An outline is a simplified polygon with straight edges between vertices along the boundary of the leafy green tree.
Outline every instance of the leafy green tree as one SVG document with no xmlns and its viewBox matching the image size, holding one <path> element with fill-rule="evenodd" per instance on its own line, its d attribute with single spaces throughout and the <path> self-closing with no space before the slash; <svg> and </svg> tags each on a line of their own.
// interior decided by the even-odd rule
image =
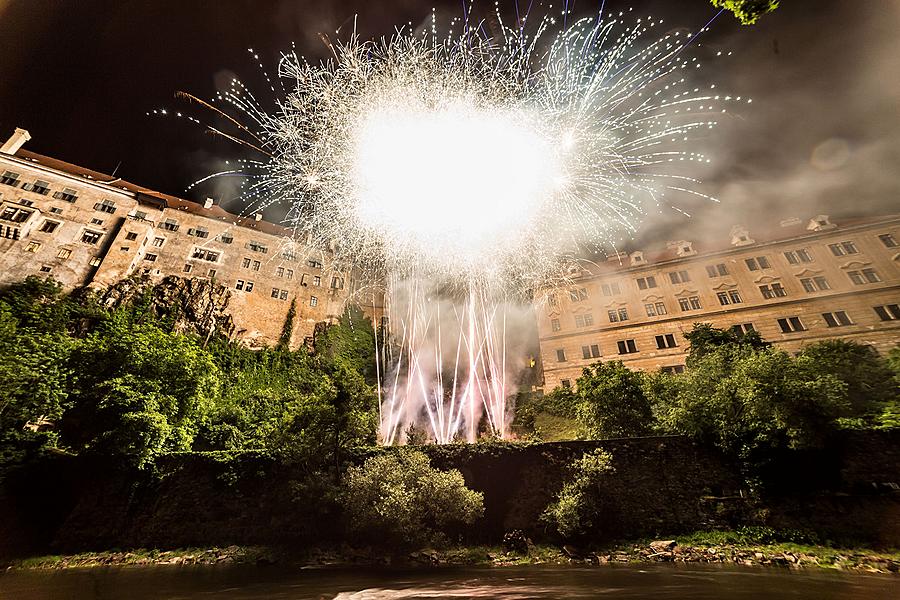
<svg viewBox="0 0 900 600">
<path fill-rule="evenodd" d="M 758 350 L 771 346 L 754 330 L 745 333 L 732 329 L 719 329 L 708 323 L 695 323 L 692 330 L 683 336 L 689 341 L 689 354 L 686 363 L 689 368 L 694 362 L 721 347 L 744 348 L 751 350 Z"/>
<path fill-rule="evenodd" d="M 889 362 L 883 358 L 871 346 L 839 339 L 818 342 L 805 347 L 798 355 L 797 359 L 799 366 L 811 374 L 824 374 L 833 375 L 846 385 L 851 411 L 850 416 L 857 417 L 879 412 L 888 402 L 895 401 L 898 395 L 897 383 Z"/>
<path fill-rule="evenodd" d="M 428 457 L 420 452 L 407 449 L 399 449 L 368 458 L 362 466 L 349 468 L 345 474 L 343 500 L 350 530 L 363 539 L 376 543 L 400 548 L 444 542 L 464 525 L 470 525 L 483 515 L 483 495 L 467 488 L 460 472 L 456 470 L 442 471 L 431 467 Z"/>
<path fill-rule="evenodd" d="M 131 463 L 142 465 L 163 451 L 188 450 L 199 427 L 217 396 L 219 375 L 209 353 L 203 350 L 195 339 L 163 331 L 152 325 L 132 325 L 122 314 L 116 314 L 79 344 L 72 356 L 71 366 L 79 376 L 77 385 L 72 391 L 73 407 L 61 422 L 62 438 L 71 448 L 121 457 Z"/>
<path fill-rule="evenodd" d="M 577 418 L 591 438 L 623 437 L 645 435 L 652 430 L 652 411 L 650 402 L 644 393 L 642 373 L 628 369 L 621 361 L 612 361 L 604 363 L 597 363 L 584 369 L 582 375 L 577 381 Z"/>
<path fill-rule="evenodd" d="M 728 10 L 734 14 L 743 24 L 747 25 L 756 23 L 763 15 L 773 11 L 779 7 L 779 0 L 711 0 L 714 6 Z"/>
<path fill-rule="evenodd" d="M 569 466 L 571 476 L 564 484 L 555 501 L 548 506 L 542 516 L 543 520 L 552 524 L 564 538 L 576 538 L 603 533 L 603 528 L 605 511 L 604 483 L 607 477 L 615 472 L 612 462 L 613 458 L 609 452 L 599 449 L 584 454 Z"/>
<path fill-rule="evenodd" d="M 338 323 L 329 326 L 315 338 L 315 353 L 328 363 L 345 366 L 361 374 L 369 384 L 376 384 L 375 345 L 375 333 L 371 321 L 358 306 L 350 305 L 341 316 Z"/>
</svg>

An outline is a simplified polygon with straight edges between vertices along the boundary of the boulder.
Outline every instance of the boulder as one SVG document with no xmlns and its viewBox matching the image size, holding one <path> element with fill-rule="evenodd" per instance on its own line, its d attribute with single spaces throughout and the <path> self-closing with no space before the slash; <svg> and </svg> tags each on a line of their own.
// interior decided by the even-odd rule
<svg viewBox="0 0 900 600">
<path fill-rule="evenodd" d="M 656 552 L 669 552 L 673 551 L 677 544 L 675 540 L 658 540 L 650 543 L 649 548 Z"/>
</svg>

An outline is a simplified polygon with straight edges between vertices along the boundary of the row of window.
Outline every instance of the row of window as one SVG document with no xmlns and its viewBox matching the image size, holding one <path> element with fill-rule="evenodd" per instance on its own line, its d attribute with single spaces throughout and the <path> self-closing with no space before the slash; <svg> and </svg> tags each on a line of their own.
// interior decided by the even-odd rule
<svg viewBox="0 0 900 600">
<path fill-rule="evenodd" d="M 828 328 L 852 325 L 855 324 L 846 311 L 837 310 L 832 312 L 821 313 Z M 793 333 L 807 331 L 806 327 L 798 316 L 788 316 L 776 320 L 779 327 L 783 333 Z M 873 307 L 874 312 L 883 321 L 889 321 L 900 320 L 900 304 L 891 304 Z M 674 334 L 655 335 L 656 348 L 660 350 L 678 347 Z M 638 349 L 634 338 L 617 341 L 618 355 L 637 353 Z M 597 358 L 601 356 L 599 344 L 581 346 L 583 359 Z M 753 323 L 745 323 L 732 326 L 732 330 L 741 335 L 754 331 Z M 557 362 L 566 362 L 567 359 L 565 349 L 556 349 Z"/>
<path fill-rule="evenodd" d="M 783 252 L 785 258 L 789 264 L 796 265 L 814 262 L 813 256 L 807 248 L 799 248 Z M 834 256 L 842 256 L 858 254 L 859 250 L 854 242 L 849 240 L 827 245 Z M 758 271 L 773 268 L 768 256 L 757 256 L 743 259 L 749 271 Z M 728 275 L 729 271 L 726 263 L 719 263 L 705 266 L 707 274 L 710 278 L 716 278 Z M 666 273 L 672 284 L 682 284 L 692 281 L 688 270 L 680 270 Z M 651 275 L 635 279 L 639 291 L 659 287 L 655 276 Z M 619 282 L 601 283 L 601 294 L 607 297 L 622 294 Z M 572 302 L 578 302 L 588 299 L 588 294 L 586 288 L 577 288 L 568 291 Z M 878 238 L 886 248 L 895 248 L 900 246 L 893 234 L 878 234 Z M 861 272 L 851 271 L 859 276 L 851 275 L 851 279 L 856 283 L 863 283 L 860 278 L 865 279 L 866 275 Z M 548 298 L 548 305 L 557 306 L 556 296 L 551 294 Z M 805 285 L 806 291 L 816 291 L 810 289 Z M 874 272 L 871 268 L 862 271 Z M 777 293 L 770 297 L 778 297 Z M 870 279 L 866 282 L 876 282 Z M 826 287 L 818 289 L 831 289 Z"/>
<path fill-rule="evenodd" d="M 240 279 L 236 280 L 235 289 L 239 291 L 248 292 L 252 292 L 254 288 L 254 282 Z M 271 288 L 271 298 L 282 300 L 287 300 L 289 296 L 289 290 L 277 288 Z M 318 298 L 315 296 L 310 296 L 309 302 L 309 306 L 314 307 L 318 305 Z"/>
</svg>

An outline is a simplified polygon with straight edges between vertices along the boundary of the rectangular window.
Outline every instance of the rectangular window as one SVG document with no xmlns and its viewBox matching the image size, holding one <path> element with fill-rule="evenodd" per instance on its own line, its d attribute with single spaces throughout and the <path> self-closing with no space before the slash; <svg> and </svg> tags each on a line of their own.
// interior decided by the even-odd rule
<svg viewBox="0 0 900 600">
<path fill-rule="evenodd" d="M 276 268 L 276 276 L 280 278 L 284 277 L 284 271 L 285 273 L 285 268 L 280 266 Z"/>
<path fill-rule="evenodd" d="M 102 258 L 98 257 L 94 256 L 96 257 L 92 257 L 89 261 L 89 265 L 93 267 L 99 267 L 102 261 Z"/>
<path fill-rule="evenodd" d="M 618 354 L 628 354 L 637 352 L 636 344 L 634 339 L 629 339 L 627 340 L 621 340 L 617 342 Z"/>
<path fill-rule="evenodd" d="M 196 228 L 189 228 L 187 235 L 203 239 L 208 238 L 209 232 L 207 228 L 203 227 Z"/>
<path fill-rule="evenodd" d="M 0 184 L 8 185 L 13 186 L 17 186 L 18 182 L 19 174 L 8 170 L 6 170 L 0 178 Z"/>
<path fill-rule="evenodd" d="M 315 296 L 311 296 L 309 302 L 309 306 L 313 307 L 317 306 L 318 302 L 318 298 Z"/>
<path fill-rule="evenodd" d="M 887 321 L 900 320 L 900 305 L 896 304 L 889 304 L 891 305 L 875 306 L 873 309 L 882 321 Z"/>
<path fill-rule="evenodd" d="M 259 271 L 261 265 L 260 261 L 258 261 L 254 260 L 253 262 L 252 260 L 252 270 L 257 271 Z"/>
<path fill-rule="evenodd" d="M 600 349 L 598 344 L 593 344 L 590 346 L 591 352 L 591 357 L 593 358 L 597 358 L 601 356 Z"/>
<path fill-rule="evenodd" d="M 588 297 L 587 290 L 584 288 L 578 288 L 569 290 L 569 294 L 571 302 L 579 302 L 587 299 Z"/>
<path fill-rule="evenodd" d="M 561 330 L 561 326 L 560 321 L 558 318 L 553 318 L 555 319 L 551 319 L 551 329 L 553 332 L 557 332 Z"/>
<path fill-rule="evenodd" d="M 178 231 L 179 225 L 177 221 L 173 219 L 166 219 L 161 225 L 163 229 L 174 232 Z"/>
<path fill-rule="evenodd" d="M 658 349 L 665 349 L 674 348 L 678 346 L 675 340 L 674 334 L 655 335 L 656 344 Z"/>
<path fill-rule="evenodd" d="M 154 262 L 156 261 L 158 257 L 156 254 L 149 253 L 145 255 L 144 260 L 150 262 Z"/>
<path fill-rule="evenodd" d="M 55 232 L 58 227 L 59 227 L 60 223 L 53 221 L 46 220 L 42 225 L 39 231 L 45 233 L 51 233 Z"/>
<path fill-rule="evenodd" d="M 754 271 L 771 268 L 771 266 L 767 257 L 765 256 L 759 256 L 745 259 L 745 263 L 750 271 Z"/>
<path fill-rule="evenodd" d="M 340 277 L 334 277 L 332 278 L 331 287 L 333 289 L 343 289 L 344 285 L 344 279 Z"/>
<path fill-rule="evenodd" d="M 795 265 L 802 263 L 809 263 L 813 261 L 811 255 L 807 249 L 803 248 L 784 252 L 784 256 L 790 264 Z"/>
<path fill-rule="evenodd" d="M 895 248 L 899 245 L 896 240 L 892 234 L 888 233 L 889 234 L 882 234 L 878 236 L 878 238 L 886 248 Z"/>
<path fill-rule="evenodd" d="M 40 268 L 40 272 L 47 273 L 51 272 L 51 267 L 46 265 L 42 265 Z"/>
<path fill-rule="evenodd" d="M 613 323 L 618 322 L 618 312 L 615 310 L 608 310 L 608 316 L 609 322 Z"/>
<path fill-rule="evenodd" d="M 322 269 L 322 264 L 320 261 L 314 260 L 312 260 L 312 259 L 308 261 L 308 266 L 312 268 Z"/>
<path fill-rule="evenodd" d="M 706 266 L 707 274 L 711 278 L 728 275 L 728 271 L 726 265 L 723 263 L 718 263 L 720 264 Z"/>
<path fill-rule="evenodd" d="M 280 290 L 277 288 L 272 288 L 271 297 L 277 299 L 279 296 Z"/>
<path fill-rule="evenodd" d="M 90 222 L 90 223 L 95 225 L 102 226 L 103 224 L 103 220 L 98 218 L 92 218 Z"/>
<path fill-rule="evenodd" d="M 94 210 L 111 214 L 115 213 L 117 209 L 115 203 L 107 199 L 104 199 L 94 205 Z"/>
<path fill-rule="evenodd" d="M 228 244 L 232 244 L 234 239 L 232 235 L 229 233 L 222 233 L 218 238 L 221 243 Z"/>
<path fill-rule="evenodd" d="M 245 280 L 238 279 L 236 282 L 235 289 L 238 290 L 243 290 L 245 284 Z"/>
<path fill-rule="evenodd" d="M 679 271 L 675 271 L 668 273 L 671 283 L 674 284 L 685 283 L 691 281 L 689 274 L 686 270 L 681 270 Z"/>
<path fill-rule="evenodd" d="M 834 256 L 840 256 L 857 254 L 858 250 L 853 241 L 843 241 L 845 242 L 835 243 L 828 246 Z"/>
<path fill-rule="evenodd" d="M 657 316 L 657 313 L 655 309 L 655 305 L 651 303 L 647 303 L 649 304 L 645 304 L 645 310 L 648 317 L 652 317 Z"/>
<path fill-rule="evenodd" d="M 243 258 L 242 261 L 242 268 L 249 268 L 251 264 L 251 259 L 249 258 Z"/>
<path fill-rule="evenodd" d="M 312 285 L 317 287 L 321 285 L 321 277 L 319 276 L 313 276 L 312 281 Z"/>
<path fill-rule="evenodd" d="M 285 249 L 282 253 L 282 257 L 286 260 L 293 262 L 297 262 L 298 258 L 295 252 L 289 249 Z"/>
<path fill-rule="evenodd" d="M 556 352 L 557 361 L 560 362 L 565 362 L 566 360 L 565 350 L 563 349 L 557 349 Z"/>
<path fill-rule="evenodd" d="M 158 248 L 163 246 L 165 239 L 163 238 L 156 237 L 153 241 L 153 246 Z"/>
<path fill-rule="evenodd" d="M 590 351 L 590 347 L 587 345 L 581 347 L 582 351 L 583 359 L 590 359 L 591 357 Z"/>
<path fill-rule="evenodd" d="M 136 240 L 137 236 L 137 233 L 133 232 L 127 232 L 125 238 L 127 241 L 131 241 Z"/>
<path fill-rule="evenodd" d="M 207 277 L 212 278 L 216 277 L 217 272 L 216 269 L 209 269 L 207 275 Z"/>
<path fill-rule="evenodd" d="M 853 323 L 845 311 L 834 311 L 836 312 L 823 313 L 822 315 L 828 327 L 835 327 L 851 325 Z"/>
<path fill-rule="evenodd" d="M 101 238 L 103 234 L 101 233 L 87 230 L 82 233 L 81 242 L 89 244 L 96 244 Z"/>
<path fill-rule="evenodd" d="M 858 271 L 849 271 L 848 276 L 853 283 L 857 285 L 860 285 L 868 283 L 876 283 L 881 281 L 880 277 L 874 269 L 870 268 L 866 268 Z"/>
<path fill-rule="evenodd" d="M 23 185 L 23 189 L 39 194 L 44 195 L 48 195 L 50 183 L 46 181 L 42 180 L 36 180 L 33 184 L 24 186 Z"/>
<path fill-rule="evenodd" d="M 656 302 L 655 305 L 656 312 L 658 316 L 665 315 L 667 314 L 667 310 L 664 303 L 662 302 Z"/>
<path fill-rule="evenodd" d="M 63 209 L 58 207 L 51 207 L 50 209 L 50 213 L 55 214 L 61 214 L 63 213 Z"/>
<path fill-rule="evenodd" d="M 291 269 L 287 269 L 286 272 L 286 278 L 289 280 L 293 279 L 294 273 L 295 272 Z"/>
<path fill-rule="evenodd" d="M 546 298 L 547 298 L 547 302 L 548 306 L 554 307 L 558 306 L 558 299 L 556 295 L 557 294 L 548 294 Z"/>
<path fill-rule="evenodd" d="M 698 296 L 693 296 L 686 298 L 679 298 L 679 305 L 682 311 L 697 310 L 701 308 L 700 300 Z"/>
<path fill-rule="evenodd" d="M 288 297 L 288 290 L 281 290 L 279 297 L 280 300 L 286 300 Z"/>
<path fill-rule="evenodd" d="M 742 299 L 740 295 L 738 290 L 730 290 L 726 292 L 718 292 L 717 297 L 721 305 L 725 305 L 732 304 L 742 303 Z"/>
<path fill-rule="evenodd" d="M 195 248 L 192 254 L 192 259 L 203 260 L 210 262 L 217 262 L 220 255 L 219 253 L 214 251 L 202 248 Z"/>
<path fill-rule="evenodd" d="M 25 249 L 26 252 L 34 253 L 38 251 L 41 247 L 41 243 L 34 241 L 30 241 L 32 242 L 29 242 Z"/>
<path fill-rule="evenodd" d="M 591 313 L 587 313 L 582 315 L 575 315 L 575 324 L 578 328 L 592 326 L 594 323 L 593 317 Z"/>
<path fill-rule="evenodd" d="M 754 330 L 752 323 L 746 323 L 742 324 L 738 324 L 734 325 L 729 329 L 739 337 L 742 337 L 749 332 Z"/>
<path fill-rule="evenodd" d="M 770 299 L 778 297 L 786 297 L 786 291 L 780 283 L 776 282 L 770 285 L 762 285 L 758 287 L 764 299 Z"/>
<path fill-rule="evenodd" d="M 804 331 L 806 330 L 799 317 L 793 316 L 792 317 L 780 318 L 777 321 L 780 328 L 783 333 L 790 333 Z"/>
<path fill-rule="evenodd" d="M 192 265 L 189 263 L 185 263 L 183 270 L 184 273 L 190 273 L 192 270 Z"/>
<path fill-rule="evenodd" d="M 567 388 L 571 388 L 571 381 L 568 379 L 562 379 L 560 383 L 562 387 Z"/>
<path fill-rule="evenodd" d="M 618 282 L 615 282 L 607 284 L 605 283 L 601 285 L 602 293 L 605 296 L 619 295 L 621 292 Z"/>
<path fill-rule="evenodd" d="M 268 252 L 268 248 L 264 245 L 256 241 L 250 241 L 247 247 L 252 251 L 253 251 L 265 254 Z"/>
<path fill-rule="evenodd" d="M 646 277 L 638 278 L 637 283 L 640 290 L 658 287 L 654 276 L 648 276 Z"/>
<path fill-rule="evenodd" d="M 22 223 L 28 220 L 28 219 L 33 213 L 33 211 L 26 210 L 17 208 L 13 206 L 8 206 L 0 215 L 0 219 L 16 223 Z"/>
</svg>

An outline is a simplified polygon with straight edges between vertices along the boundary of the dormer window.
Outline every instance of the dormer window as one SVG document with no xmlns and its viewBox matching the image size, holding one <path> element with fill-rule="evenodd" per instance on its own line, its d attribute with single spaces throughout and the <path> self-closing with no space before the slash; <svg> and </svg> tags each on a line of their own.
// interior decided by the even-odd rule
<svg viewBox="0 0 900 600">
<path fill-rule="evenodd" d="M 668 247 L 675 249 L 677 256 L 682 257 L 695 255 L 697 253 L 693 248 L 692 242 L 683 240 L 679 240 L 681 241 L 669 242 Z"/>
<path fill-rule="evenodd" d="M 741 226 L 733 226 L 730 233 L 731 237 L 731 244 L 734 246 L 743 246 L 755 243 L 754 239 L 750 238 L 748 230 Z"/>
<path fill-rule="evenodd" d="M 646 264 L 646 259 L 645 261 L 644 255 L 642 251 L 636 251 L 631 254 L 631 265 L 634 266 Z"/>
<path fill-rule="evenodd" d="M 810 220 L 806 228 L 811 231 L 819 231 L 833 228 L 837 226 L 831 222 L 829 215 L 818 215 Z"/>
</svg>

